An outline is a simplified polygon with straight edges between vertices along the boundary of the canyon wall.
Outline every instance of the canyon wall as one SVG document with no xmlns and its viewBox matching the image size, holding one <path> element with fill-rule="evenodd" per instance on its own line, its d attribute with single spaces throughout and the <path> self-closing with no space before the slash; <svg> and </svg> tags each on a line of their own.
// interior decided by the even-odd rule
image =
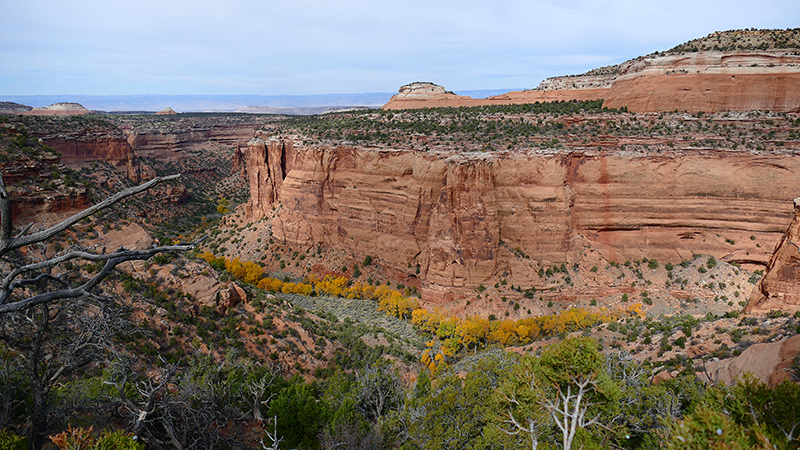
<svg viewBox="0 0 800 450">
<path fill-rule="evenodd" d="M 511 92 L 483 99 L 475 99 L 444 92 L 444 88 L 434 89 L 427 83 L 414 83 L 402 87 L 382 109 L 411 109 L 416 108 L 519 104 L 560 100 L 582 100 L 603 99 L 605 108 L 625 108 L 633 112 L 664 112 L 677 110 L 693 112 L 746 111 L 758 110 L 784 112 L 800 112 L 800 55 L 795 49 L 763 51 L 703 51 L 683 53 L 655 54 L 578 76 L 555 77 L 543 81 L 537 89 Z"/>
<path fill-rule="evenodd" d="M 178 160 L 187 156 L 185 152 L 199 146 L 210 148 L 229 147 L 245 142 L 252 137 L 254 125 L 250 123 L 240 126 L 187 127 L 183 129 L 125 129 L 127 141 L 140 157 Z"/>
<path fill-rule="evenodd" d="M 49 215 L 56 216 L 63 213 L 85 208 L 90 205 L 91 199 L 88 190 L 82 186 L 72 187 L 61 185 L 50 188 L 40 188 L 46 183 L 52 180 L 52 169 L 54 164 L 58 164 L 60 160 L 57 156 L 50 154 L 45 154 L 38 158 L 26 158 L 14 161 L 6 161 L 0 162 L 0 172 L 3 176 L 3 181 L 11 199 L 12 215 L 15 227 L 22 227 L 32 220 L 37 220 Z"/>
<path fill-rule="evenodd" d="M 505 278 L 511 285 L 534 286 L 541 282 L 536 272 L 542 266 L 579 260 L 588 252 L 598 252 L 609 261 L 650 258 L 676 263 L 700 253 L 746 264 L 765 265 L 791 218 L 791 200 L 800 190 L 800 156 L 789 154 L 758 154 L 747 152 L 681 151 L 648 155 L 630 152 L 560 151 L 475 153 L 425 152 L 369 148 L 301 146 L 290 140 L 253 138 L 244 155 L 252 195 L 246 213 L 255 220 L 277 210 L 271 229 L 275 238 L 295 247 L 312 248 L 319 245 L 359 257 L 370 255 L 409 284 L 419 285 L 424 299 L 446 301 L 479 285 Z"/>
<path fill-rule="evenodd" d="M 136 154 L 123 133 L 117 129 L 93 130 L 89 128 L 76 127 L 67 131 L 62 131 L 54 133 L 37 133 L 43 144 L 48 145 L 62 154 L 62 160 L 66 165 L 83 163 L 93 161 L 104 161 L 113 165 L 129 179 L 135 182 L 139 182 L 143 179 Z"/>
<path fill-rule="evenodd" d="M 767 265 L 765 274 L 751 293 L 746 312 L 761 313 L 767 313 L 772 310 L 778 310 L 792 313 L 800 310 L 800 256 L 800 198 L 796 198 L 793 203 L 794 209 L 794 215 L 784 235 L 781 239 Z"/>
</svg>

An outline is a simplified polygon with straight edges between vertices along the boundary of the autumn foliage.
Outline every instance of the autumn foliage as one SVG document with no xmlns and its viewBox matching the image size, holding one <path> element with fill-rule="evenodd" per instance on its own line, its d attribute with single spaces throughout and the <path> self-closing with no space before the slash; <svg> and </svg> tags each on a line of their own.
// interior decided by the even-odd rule
<svg viewBox="0 0 800 450">
<path fill-rule="evenodd" d="M 242 263 L 238 258 L 230 259 L 217 257 L 208 251 L 199 256 L 214 267 L 225 270 L 235 278 L 268 291 L 309 296 L 314 295 L 325 295 L 353 299 L 371 299 L 378 302 L 380 310 L 390 315 L 407 320 L 411 319 L 412 313 L 419 306 L 417 298 L 408 297 L 386 285 L 375 286 L 371 284 L 357 281 L 353 282 L 344 276 L 331 276 L 319 277 L 312 274 L 306 277 L 300 282 L 291 282 L 269 277 L 263 277 L 263 270 L 258 264 L 248 261 Z"/>
<path fill-rule="evenodd" d="M 589 310 L 581 308 L 572 308 L 553 315 L 536 316 L 514 320 L 491 320 L 478 316 L 472 316 L 464 318 L 454 317 L 441 310 L 430 311 L 420 308 L 411 312 L 412 322 L 421 330 L 435 336 L 440 342 L 439 352 L 433 353 L 435 341 L 430 341 L 428 347 L 423 353 L 421 361 L 428 368 L 433 371 L 462 349 L 469 351 L 491 345 L 499 345 L 505 347 L 526 344 L 535 340 L 586 329 L 602 323 L 614 321 L 624 316 L 640 315 L 642 306 L 636 304 L 624 310 L 609 310 L 605 309 Z"/>
<path fill-rule="evenodd" d="M 223 268 L 234 277 L 268 291 L 309 296 L 314 295 L 325 295 L 344 298 L 372 299 L 378 302 L 380 310 L 392 316 L 411 321 L 420 330 L 436 338 L 429 342 L 429 348 L 424 351 L 421 360 L 424 365 L 433 371 L 462 350 L 471 351 L 491 345 L 499 345 L 505 347 L 526 344 L 534 340 L 587 329 L 602 323 L 614 321 L 624 316 L 642 315 L 641 304 L 635 304 L 624 310 L 572 308 L 553 315 L 533 316 L 515 320 L 491 320 L 479 316 L 455 317 L 440 309 L 429 310 L 420 307 L 417 298 L 408 297 L 387 285 L 374 285 L 351 280 L 342 276 L 324 276 L 307 275 L 301 282 L 290 282 L 263 276 L 263 270 L 255 263 L 216 257 L 208 251 L 200 257 L 216 268 Z M 438 339 L 438 351 L 434 351 Z"/>
</svg>

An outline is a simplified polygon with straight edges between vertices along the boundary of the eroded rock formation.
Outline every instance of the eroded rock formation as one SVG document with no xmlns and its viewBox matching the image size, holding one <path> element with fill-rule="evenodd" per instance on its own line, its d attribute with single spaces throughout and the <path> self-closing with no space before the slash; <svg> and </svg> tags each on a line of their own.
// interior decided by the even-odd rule
<svg viewBox="0 0 800 450">
<path fill-rule="evenodd" d="M 347 147 L 303 146 L 289 140 L 253 138 L 245 156 L 251 196 L 246 213 L 252 218 L 263 218 L 275 208 L 278 212 L 271 225 L 275 238 L 293 246 L 311 248 L 320 245 L 337 249 L 358 258 L 370 254 L 396 273 L 405 274 L 407 284 L 419 285 L 425 299 L 447 300 L 482 283 L 495 283 L 500 277 L 515 285 L 532 286 L 541 281 L 535 271 L 548 264 L 576 261 L 593 249 L 611 262 L 647 257 L 675 263 L 701 253 L 744 263 L 766 264 L 772 247 L 792 218 L 788 202 L 800 188 L 800 157 L 789 154 L 762 155 L 746 152 L 681 151 L 647 155 L 628 152 L 548 151 L 478 153 L 432 152 Z"/>
<path fill-rule="evenodd" d="M 789 312 L 800 311 L 800 198 L 795 198 L 794 203 L 794 217 L 788 227 L 785 234 L 777 245 L 774 252 L 767 265 L 765 274 L 752 292 L 745 312 L 764 313 L 774 310 Z"/>
<path fill-rule="evenodd" d="M 627 107 L 629 111 L 640 112 L 682 110 L 692 112 L 739 111 L 762 110 L 785 112 L 800 112 L 800 56 L 791 51 L 740 51 L 736 52 L 702 52 L 657 56 L 638 60 L 629 71 L 621 73 L 613 82 L 605 98 L 604 106 L 611 108 Z"/>
<path fill-rule="evenodd" d="M 84 186 L 66 187 L 60 178 L 50 186 L 45 187 L 53 178 L 53 169 L 59 170 L 60 158 L 52 154 L 43 154 L 36 158 L 23 158 L 13 161 L 0 162 L 0 172 L 3 176 L 3 181 L 12 200 L 12 214 L 15 226 L 22 226 L 32 219 L 61 214 L 90 206 L 91 200 L 89 192 Z"/>
</svg>

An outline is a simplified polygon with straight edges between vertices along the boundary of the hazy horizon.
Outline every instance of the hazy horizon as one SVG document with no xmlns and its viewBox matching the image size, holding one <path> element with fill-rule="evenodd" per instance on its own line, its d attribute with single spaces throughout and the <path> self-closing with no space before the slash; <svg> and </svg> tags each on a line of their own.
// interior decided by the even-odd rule
<svg viewBox="0 0 800 450">
<path fill-rule="evenodd" d="M 386 103 L 395 92 L 376 92 L 371 93 L 336 94 L 283 95 L 162 95 L 158 94 L 132 95 L 0 95 L 0 101 L 7 101 L 33 107 L 43 107 L 60 102 L 71 102 L 78 103 L 91 110 L 110 112 L 137 111 L 155 112 L 170 107 L 179 112 L 234 112 L 246 107 L 303 108 L 342 107 L 379 107 Z M 476 98 L 482 98 L 507 92 L 515 88 L 486 90 L 464 90 L 456 93 Z"/>
</svg>

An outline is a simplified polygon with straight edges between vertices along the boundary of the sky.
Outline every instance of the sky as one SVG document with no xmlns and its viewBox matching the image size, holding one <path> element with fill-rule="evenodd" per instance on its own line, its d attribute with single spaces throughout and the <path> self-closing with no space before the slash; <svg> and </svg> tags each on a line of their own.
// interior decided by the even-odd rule
<svg viewBox="0 0 800 450">
<path fill-rule="evenodd" d="M 417 81 L 431 81 L 453 91 L 534 88 L 547 77 L 580 73 L 668 48 L 715 31 L 743 28 L 800 28 L 800 0 L 597 0 L 490 0 L 394 0 L 390 1 L 316 0 L 273 1 L 269 0 L 124 0 L 2 0 L 3 25 L 0 29 L 0 95 L 86 95 L 298 95 L 344 93 L 395 92 L 402 85 Z"/>
</svg>

